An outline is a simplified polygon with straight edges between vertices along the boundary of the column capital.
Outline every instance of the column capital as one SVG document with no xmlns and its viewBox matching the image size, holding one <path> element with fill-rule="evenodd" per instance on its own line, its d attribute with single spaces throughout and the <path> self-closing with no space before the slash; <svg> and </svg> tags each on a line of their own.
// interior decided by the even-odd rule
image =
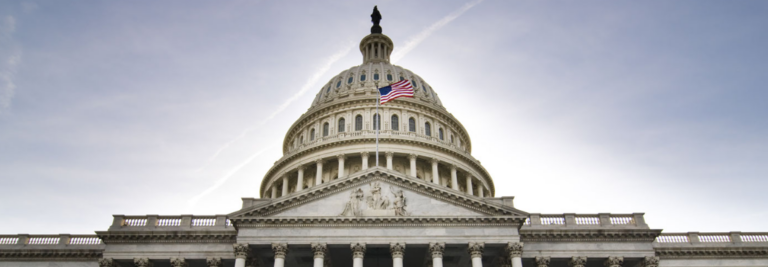
<svg viewBox="0 0 768 267">
<path fill-rule="evenodd" d="M 307 164 L 301 164 L 297 166 L 297 170 L 301 170 L 301 171 L 305 170 L 307 166 L 305 165 Z"/>
<path fill-rule="evenodd" d="M 449 166 L 451 171 L 453 172 L 457 170 L 456 164 L 450 164 L 450 166 Z"/>
<path fill-rule="evenodd" d="M 364 157 L 369 157 L 370 153 L 371 152 L 365 151 L 364 152 L 360 152 L 361 156 Z"/>
<path fill-rule="evenodd" d="M 348 157 L 344 154 L 340 154 L 336 156 L 338 160 L 343 160 L 347 158 Z"/>
<path fill-rule="evenodd" d="M 319 159 L 315 160 L 316 165 L 317 164 L 321 164 L 325 163 L 326 160 L 322 159 Z"/>
<path fill-rule="evenodd" d="M 212 267 L 222 267 L 222 259 L 219 257 L 208 257 L 206 260 L 206 262 L 207 266 Z"/>
<path fill-rule="evenodd" d="M 536 255 L 535 260 L 537 267 L 548 267 L 550 263 L 550 257 L 548 256 L 537 256 Z"/>
<path fill-rule="evenodd" d="M 272 243 L 272 249 L 274 253 L 274 257 L 277 258 L 285 259 L 285 257 L 289 251 L 289 249 L 286 243 Z"/>
<path fill-rule="evenodd" d="M 99 267 L 116 267 L 117 265 L 113 258 L 102 258 L 98 260 Z"/>
<path fill-rule="evenodd" d="M 643 267 L 658 267 L 659 265 L 659 257 L 655 256 L 646 256 L 643 261 Z"/>
<path fill-rule="evenodd" d="M 574 256 L 569 260 L 568 265 L 568 266 L 573 267 L 585 267 L 587 261 L 587 257 L 585 256 Z"/>
<path fill-rule="evenodd" d="M 469 242 L 468 247 L 468 251 L 471 256 L 471 258 L 481 258 L 484 250 L 484 243 L 482 242 Z"/>
<path fill-rule="evenodd" d="M 353 254 L 353 258 L 364 258 L 364 255 L 366 251 L 366 243 L 353 243 L 352 242 L 351 247 Z"/>
<path fill-rule="evenodd" d="M 521 257 L 522 255 L 523 247 L 524 243 L 522 242 L 509 242 L 506 248 L 506 250 L 509 254 L 511 258 L 517 257 Z"/>
<path fill-rule="evenodd" d="M 403 258 L 406 245 L 406 243 L 402 242 L 404 243 L 390 243 L 390 251 L 393 259 L 394 258 Z"/>
<path fill-rule="evenodd" d="M 435 158 L 431 158 L 431 163 L 435 164 L 438 163 L 439 163 L 439 159 Z"/>
<path fill-rule="evenodd" d="M 408 157 L 409 159 L 414 160 L 412 159 L 416 159 L 419 157 L 415 154 L 409 154 Z"/>
<path fill-rule="evenodd" d="M 315 259 L 319 258 L 324 259 L 327 252 L 327 247 L 326 243 L 311 243 L 311 248 L 313 252 L 314 256 Z"/>
<path fill-rule="evenodd" d="M 236 258 L 246 258 L 250 253 L 249 243 L 237 243 L 233 244 L 233 248 L 234 252 Z"/>
<path fill-rule="evenodd" d="M 390 151 L 386 151 L 385 154 L 385 156 L 389 157 L 393 156 L 394 152 Z"/>
<path fill-rule="evenodd" d="M 185 260 L 184 258 L 178 257 L 174 257 L 170 258 L 171 267 L 184 267 L 188 266 L 188 264 Z"/>
<path fill-rule="evenodd" d="M 137 267 L 152 267 L 153 265 L 151 261 L 146 257 L 142 258 L 134 258 L 134 265 Z"/>
<path fill-rule="evenodd" d="M 623 257 L 619 256 L 609 256 L 604 262 L 604 266 L 607 267 L 621 267 L 621 264 L 622 266 L 624 260 Z"/>
<path fill-rule="evenodd" d="M 445 243 L 443 242 L 430 242 L 429 246 L 429 250 L 431 254 L 433 259 L 436 258 L 443 258 L 443 254 L 445 247 Z"/>
</svg>

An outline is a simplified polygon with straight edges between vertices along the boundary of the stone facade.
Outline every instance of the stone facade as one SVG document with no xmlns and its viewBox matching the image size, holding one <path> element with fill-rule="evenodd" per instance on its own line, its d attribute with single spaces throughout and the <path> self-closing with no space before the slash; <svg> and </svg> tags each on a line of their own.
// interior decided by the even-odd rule
<svg viewBox="0 0 768 267">
<path fill-rule="evenodd" d="M 241 210 L 222 215 L 136 216 L 115 215 L 108 231 L 97 231 L 95 235 L 0 235 L 0 266 L 122 267 L 248 267 L 323 266 L 354 267 L 373 266 L 494 267 L 683 266 L 768 266 L 768 233 L 665 233 L 646 224 L 642 213 L 624 214 L 549 214 L 529 213 L 515 208 L 512 197 L 496 197 L 492 177 L 471 154 L 471 140 L 464 126 L 448 112 L 431 86 L 411 71 L 388 63 L 394 43 L 382 33 L 371 33 L 359 44 L 365 62 L 342 72 L 322 87 L 308 110 L 289 129 L 282 144 L 284 154 L 264 176 L 257 198 L 244 198 Z M 380 123 L 378 148 L 374 121 L 377 105 L 377 88 L 402 79 L 411 80 L 415 91 L 413 98 L 400 98 L 379 107 Z"/>
</svg>

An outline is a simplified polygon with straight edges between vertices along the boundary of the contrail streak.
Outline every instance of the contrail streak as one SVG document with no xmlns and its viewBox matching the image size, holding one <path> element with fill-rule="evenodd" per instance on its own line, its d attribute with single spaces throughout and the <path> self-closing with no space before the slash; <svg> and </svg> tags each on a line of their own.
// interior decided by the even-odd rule
<svg viewBox="0 0 768 267">
<path fill-rule="evenodd" d="M 231 177 L 239 171 L 245 166 L 251 162 L 257 157 L 267 150 L 272 148 L 275 145 L 268 147 L 258 151 L 253 154 L 244 161 L 233 168 L 218 180 L 210 187 L 201 193 L 191 198 L 188 202 L 190 206 L 194 206 L 201 198 L 209 194 L 222 185 Z"/>
<path fill-rule="evenodd" d="M 481 0 L 476 0 L 466 4 L 457 10 L 436 22 L 431 25 L 427 28 L 413 37 L 406 41 L 404 46 L 393 52 L 391 59 L 392 63 L 394 63 L 402 58 L 433 33 L 449 23 L 460 16 L 468 10 L 483 1 Z"/>
<path fill-rule="evenodd" d="M 346 47 L 329 57 L 325 65 L 321 66 L 304 84 L 299 91 L 285 101 L 271 114 L 258 124 L 246 129 L 233 139 L 224 144 L 198 169 L 194 172 L 200 172 L 216 159 L 222 152 L 234 143 L 245 137 L 250 132 L 262 126 L 286 109 L 289 105 L 302 96 L 310 89 L 314 87 L 318 81 L 330 68 L 333 64 L 348 54 L 354 46 L 351 42 L 343 46 Z"/>
</svg>

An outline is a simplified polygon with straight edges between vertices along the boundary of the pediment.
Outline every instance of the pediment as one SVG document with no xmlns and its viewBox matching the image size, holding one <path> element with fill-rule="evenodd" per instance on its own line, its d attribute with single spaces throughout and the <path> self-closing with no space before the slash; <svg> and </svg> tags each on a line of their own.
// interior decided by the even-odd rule
<svg viewBox="0 0 768 267">
<path fill-rule="evenodd" d="M 240 210 L 229 215 L 230 219 L 261 217 L 277 218 L 301 218 L 305 217 L 342 218 L 369 218 L 392 217 L 404 218 L 413 217 L 466 218 L 491 217 L 513 217 L 526 218 L 528 214 L 517 209 L 477 197 L 467 195 L 454 190 L 420 180 L 406 177 L 399 173 L 380 168 L 375 168 L 371 170 L 355 174 L 351 177 L 339 180 L 303 191 Z"/>
</svg>

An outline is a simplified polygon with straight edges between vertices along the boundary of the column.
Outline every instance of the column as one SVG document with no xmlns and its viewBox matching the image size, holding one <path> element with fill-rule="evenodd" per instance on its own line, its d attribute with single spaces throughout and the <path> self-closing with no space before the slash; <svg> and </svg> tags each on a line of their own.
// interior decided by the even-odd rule
<svg viewBox="0 0 768 267">
<path fill-rule="evenodd" d="M 659 257 L 655 256 L 646 256 L 643 261 L 643 266 L 646 267 L 658 267 L 659 265 Z"/>
<path fill-rule="evenodd" d="M 393 168 L 393 152 L 387 152 L 385 153 L 386 159 L 386 167 L 388 170 L 392 170 Z"/>
<path fill-rule="evenodd" d="M 548 256 L 536 256 L 535 258 L 535 262 L 537 266 L 538 267 L 548 267 L 550 263 L 550 257 Z"/>
<path fill-rule="evenodd" d="M 484 243 L 482 242 L 469 242 L 468 249 L 468 251 L 471 257 L 472 267 L 482 267 L 482 258 L 484 247 Z"/>
<path fill-rule="evenodd" d="M 282 186 L 281 197 L 284 196 L 286 196 L 288 193 L 288 184 L 289 178 L 288 180 L 288 175 L 287 173 L 283 175 L 282 182 Z"/>
<path fill-rule="evenodd" d="M 623 263 L 623 257 L 619 256 L 610 256 L 605 260 L 604 265 L 606 267 L 621 267 L 621 266 Z"/>
<path fill-rule="evenodd" d="M 445 243 L 440 242 L 440 243 L 431 242 L 429 245 L 429 250 L 432 257 L 432 259 L 433 267 L 441 267 L 443 266 L 442 262 L 443 254 L 445 247 Z"/>
<path fill-rule="evenodd" d="M 134 265 L 137 267 L 152 267 L 152 264 L 149 258 L 145 257 L 143 258 L 134 258 Z"/>
<path fill-rule="evenodd" d="M 438 159 L 434 158 L 431 160 L 432 164 L 432 181 L 434 184 L 438 184 L 440 183 L 439 179 L 438 168 Z"/>
<path fill-rule="evenodd" d="M 451 186 L 453 190 L 459 190 L 457 174 L 457 170 L 455 165 L 451 165 Z"/>
<path fill-rule="evenodd" d="M 587 257 L 585 256 L 573 256 L 568 263 L 568 266 L 573 267 L 585 267 L 587 261 Z"/>
<path fill-rule="evenodd" d="M 338 158 L 339 166 L 338 173 L 338 177 L 339 179 L 344 177 L 344 161 L 346 157 L 345 155 L 338 155 L 337 158 Z"/>
<path fill-rule="evenodd" d="M 174 257 L 170 258 L 171 267 L 187 267 L 188 265 L 184 258 L 180 258 Z"/>
<path fill-rule="evenodd" d="M 367 170 L 368 168 L 369 152 L 361 152 L 362 168 L 362 170 Z"/>
<path fill-rule="evenodd" d="M 319 185 L 322 183 L 322 179 L 323 163 L 324 161 L 320 159 L 318 160 L 316 160 L 317 168 L 316 174 L 315 185 Z"/>
<path fill-rule="evenodd" d="M 297 181 L 296 192 L 303 190 L 304 178 L 303 178 L 305 166 L 302 165 L 298 167 L 298 176 Z"/>
<path fill-rule="evenodd" d="M 469 195 L 473 195 L 473 189 L 472 176 L 469 174 L 467 174 L 466 179 L 466 186 L 467 194 Z"/>
<path fill-rule="evenodd" d="M 313 267 L 323 267 L 326 253 L 327 253 L 327 247 L 326 243 L 311 243 L 311 248 L 313 252 L 314 256 L 314 263 Z"/>
<path fill-rule="evenodd" d="M 410 163 L 410 176 L 415 178 L 416 176 L 417 178 L 417 172 L 416 163 L 417 155 L 413 154 L 409 154 L 408 159 L 409 157 Z"/>
<path fill-rule="evenodd" d="M 479 192 L 479 197 L 484 197 L 484 193 L 485 189 L 483 184 L 481 182 L 479 185 L 479 189 L 478 192 L 479 190 L 478 194 Z"/>
<path fill-rule="evenodd" d="M 289 251 L 286 243 L 272 243 L 272 249 L 274 253 L 274 267 L 284 267 L 285 257 Z"/>
<path fill-rule="evenodd" d="M 522 254 L 523 246 L 523 242 L 510 242 L 507 246 L 507 251 L 509 254 L 510 260 L 511 258 L 512 267 L 523 267 L 521 258 Z"/>
<path fill-rule="evenodd" d="M 233 248 L 236 259 L 235 260 L 235 267 L 245 267 L 245 263 L 246 259 L 249 254 L 250 251 L 248 243 L 235 243 L 237 244 L 233 244 Z"/>
<path fill-rule="evenodd" d="M 273 183 L 273 185 L 271 189 L 270 188 L 271 192 L 271 198 L 273 199 L 277 198 L 277 188 L 276 183 Z"/>
<path fill-rule="evenodd" d="M 352 242 L 351 247 L 353 254 L 353 267 L 363 267 L 363 260 L 366 249 L 366 244 L 364 243 L 353 243 Z"/>
<path fill-rule="evenodd" d="M 222 261 L 223 260 L 219 257 L 209 257 L 206 259 L 206 263 L 208 267 L 221 267 L 223 266 Z"/>
<path fill-rule="evenodd" d="M 390 246 L 390 251 L 392 256 L 393 262 L 393 267 L 403 267 L 403 260 L 405 248 L 405 243 L 391 243 Z"/>
</svg>

